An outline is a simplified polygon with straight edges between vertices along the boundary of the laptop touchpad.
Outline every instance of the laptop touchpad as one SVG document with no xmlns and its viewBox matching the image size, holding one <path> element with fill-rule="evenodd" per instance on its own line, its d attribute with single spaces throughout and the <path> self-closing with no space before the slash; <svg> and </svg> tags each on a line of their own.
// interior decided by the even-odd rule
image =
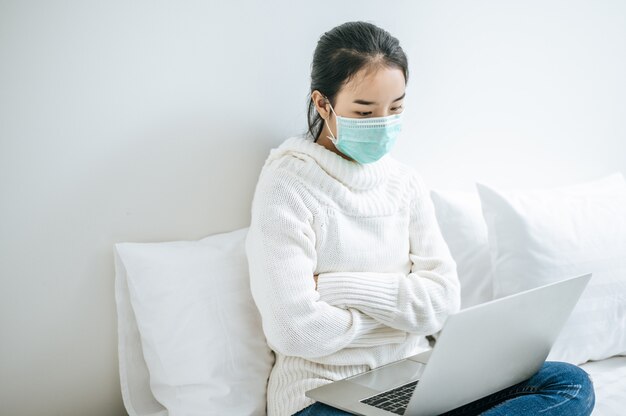
<svg viewBox="0 0 626 416">
<path fill-rule="evenodd" d="M 381 391 L 404 384 L 419 379 L 426 365 L 410 360 L 404 360 L 399 362 L 380 367 L 365 373 L 348 379 L 350 381 L 366 387 Z"/>
</svg>

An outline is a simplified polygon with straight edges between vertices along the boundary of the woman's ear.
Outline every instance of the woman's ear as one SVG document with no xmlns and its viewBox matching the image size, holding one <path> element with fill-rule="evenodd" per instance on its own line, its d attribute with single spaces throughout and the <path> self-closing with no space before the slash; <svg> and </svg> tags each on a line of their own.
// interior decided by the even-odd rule
<svg viewBox="0 0 626 416">
<path fill-rule="evenodd" d="M 311 99 L 316 109 L 320 115 L 324 120 L 328 119 L 330 111 L 328 108 L 328 101 L 324 95 L 320 92 L 318 90 L 314 90 L 311 94 Z"/>
</svg>

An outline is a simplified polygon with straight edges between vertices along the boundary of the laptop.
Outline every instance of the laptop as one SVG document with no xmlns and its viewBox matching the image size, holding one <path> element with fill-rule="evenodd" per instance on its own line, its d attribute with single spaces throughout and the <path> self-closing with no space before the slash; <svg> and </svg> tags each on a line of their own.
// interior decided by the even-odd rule
<svg viewBox="0 0 626 416">
<path fill-rule="evenodd" d="M 535 288 L 464 309 L 448 317 L 433 349 L 376 368 L 305 392 L 307 397 L 356 415 L 403 415 L 419 416 L 436 415 L 469 403 L 530 378 L 539 370 L 547 357 L 554 342 L 591 277 L 590 273 Z"/>
</svg>

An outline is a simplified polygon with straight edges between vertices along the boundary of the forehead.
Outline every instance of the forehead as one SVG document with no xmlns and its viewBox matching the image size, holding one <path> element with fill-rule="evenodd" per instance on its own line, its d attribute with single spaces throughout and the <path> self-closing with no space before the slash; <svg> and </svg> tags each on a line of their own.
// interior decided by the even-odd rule
<svg viewBox="0 0 626 416">
<path fill-rule="evenodd" d="M 397 68 L 389 67 L 379 67 L 375 68 L 364 68 L 357 72 L 340 90 L 337 96 L 337 100 L 341 100 L 364 99 L 379 102 L 390 102 L 401 96 L 404 92 L 406 87 L 403 71 Z"/>
</svg>

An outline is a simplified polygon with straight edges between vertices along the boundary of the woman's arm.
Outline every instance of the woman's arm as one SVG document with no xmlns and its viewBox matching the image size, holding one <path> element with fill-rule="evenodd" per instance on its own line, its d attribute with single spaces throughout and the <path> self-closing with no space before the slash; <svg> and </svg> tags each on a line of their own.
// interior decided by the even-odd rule
<svg viewBox="0 0 626 416">
<path fill-rule="evenodd" d="M 331 305 L 320 299 L 320 295 L 315 289 L 314 271 L 316 266 L 315 235 L 311 225 L 313 214 L 310 207 L 314 205 L 292 174 L 279 170 L 262 173 L 259 180 L 253 202 L 251 223 L 246 242 L 252 295 L 262 318 L 264 332 L 269 346 L 283 354 L 308 358 L 325 356 L 345 348 L 356 347 L 366 347 L 404 341 L 407 335 L 405 331 L 389 327 L 355 308 L 341 308 Z"/>
<path fill-rule="evenodd" d="M 371 272 L 333 273 L 319 274 L 317 283 L 322 299 L 333 305 L 345 308 L 356 308 L 389 326 L 412 333 L 426 335 L 439 331 L 448 315 L 460 309 L 460 286 L 456 270 L 456 265 L 443 238 L 436 219 L 433 204 L 427 189 L 420 177 L 414 176 L 416 193 L 411 205 L 411 216 L 409 224 L 411 271 L 408 275 L 401 273 L 379 273 Z"/>
</svg>

